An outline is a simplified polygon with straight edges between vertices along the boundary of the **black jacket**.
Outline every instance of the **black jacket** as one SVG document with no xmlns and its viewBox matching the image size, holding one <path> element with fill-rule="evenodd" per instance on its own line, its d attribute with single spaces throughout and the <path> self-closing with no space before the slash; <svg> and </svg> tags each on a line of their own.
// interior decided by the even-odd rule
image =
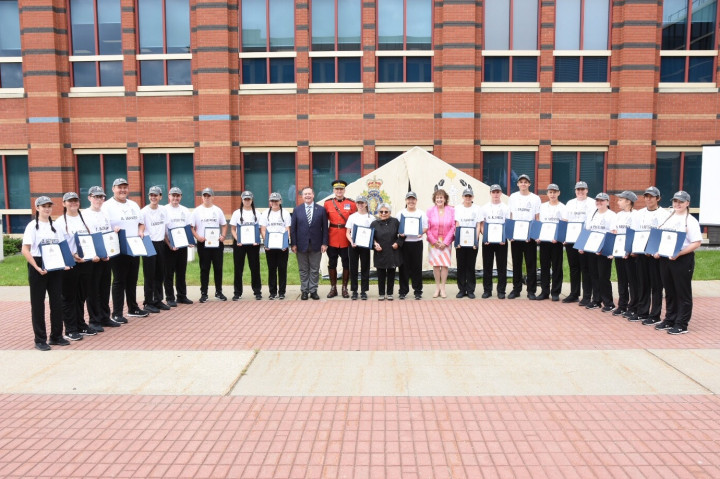
<svg viewBox="0 0 720 479">
<path fill-rule="evenodd" d="M 389 269 L 397 267 L 402 264 L 402 256 L 400 250 L 404 242 L 404 237 L 398 236 L 400 222 L 395 218 L 391 217 L 384 220 L 376 220 L 370 225 L 374 230 L 374 241 L 380 244 L 382 251 L 374 250 L 374 265 L 376 268 Z M 398 249 L 392 250 L 392 243 L 398 243 Z"/>
</svg>

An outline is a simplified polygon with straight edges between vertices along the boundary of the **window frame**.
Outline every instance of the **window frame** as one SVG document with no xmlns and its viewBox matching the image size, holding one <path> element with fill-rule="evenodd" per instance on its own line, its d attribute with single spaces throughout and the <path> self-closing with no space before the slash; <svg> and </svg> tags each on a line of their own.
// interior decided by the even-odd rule
<svg viewBox="0 0 720 479">
<path fill-rule="evenodd" d="M 657 185 L 658 159 L 658 154 L 663 153 L 667 153 L 680 154 L 679 174 L 678 183 L 679 187 L 678 190 L 686 190 L 685 181 L 685 156 L 687 153 L 697 155 L 702 155 L 702 147 L 657 147 L 655 154 L 655 160 L 654 164 L 655 168 L 655 173 L 654 184 Z M 699 214 L 700 210 L 700 206 L 689 209 L 691 214 Z M 672 198 L 675 192 L 662 192 L 664 198 Z M 696 198 L 690 198 L 699 204 L 699 196 Z"/>
<path fill-rule="evenodd" d="M 334 161 L 334 169 L 336 178 L 338 177 L 340 164 L 340 153 L 360 153 L 360 166 L 358 179 L 363 177 L 363 147 L 339 147 L 335 148 L 331 147 L 322 147 L 310 148 L 310 160 L 309 164 L 310 176 L 310 186 L 313 187 L 314 191 L 319 191 L 315 184 L 315 178 L 313 174 L 315 161 L 314 154 L 317 153 L 331 153 L 335 154 Z M 339 179 L 347 180 L 347 178 L 341 178 Z"/>
<path fill-rule="evenodd" d="M 73 149 L 74 182 L 82 204 L 84 195 L 81 189 L 79 174 L 79 167 L 78 156 L 99 155 L 100 180 L 101 184 L 100 185 L 104 190 L 108 198 L 112 197 L 112 185 L 106 185 L 105 170 L 105 155 L 125 155 L 125 165 L 126 169 L 125 174 L 125 178 L 127 178 L 128 169 L 127 160 L 127 149 Z"/>
<path fill-rule="evenodd" d="M 16 233 L 12 233 L 12 216 L 32 216 L 33 212 L 33 208 L 10 208 L 10 195 L 8 186 L 7 165 L 7 156 L 24 156 L 28 159 L 28 152 L 23 150 L 0 150 L 0 166 L 2 173 L 3 200 L 6 208 L 0 209 L 0 214 L 2 218 L 2 228 L 3 234 L 20 234 L 20 232 Z M 28 204 L 30 204 L 31 196 L 28 191 Z M 29 175 L 29 163 L 28 165 L 28 177 Z"/>
<path fill-rule="evenodd" d="M 1 77 L 0 79 L 0 98 L 6 98 L 21 97 L 24 92 L 24 78 L 22 78 L 22 87 L 3 87 Z M 0 64 L 20 64 L 21 73 L 23 69 L 22 66 L 23 60 L 22 55 L 16 56 L 4 56 L 0 55 Z M 18 31 L 20 31 L 19 19 L 20 13 L 20 1 L 17 2 L 18 14 Z M 21 49 L 22 51 L 22 44 Z"/>
<path fill-rule="evenodd" d="M 146 159 L 145 154 L 165 155 L 166 180 L 164 185 L 158 185 L 164 188 L 163 195 L 164 202 L 169 201 L 169 189 L 174 186 L 172 183 L 171 155 L 180 154 L 188 154 L 192 155 L 193 163 L 193 191 L 188 196 L 186 191 L 183 195 L 183 200 L 189 196 L 191 199 L 187 203 L 193 206 L 183 205 L 191 209 L 195 206 L 194 200 L 195 196 L 195 152 L 194 148 L 141 148 L 139 152 L 140 156 L 140 180 L 141 188 L 140 192 L 141 200 L 138 202 L 142 208 L 149 203 L 148 194 L 147 192 L 150 186 L 156 185 L 146 185 L 145 163 Z"/>
<path fill-rule="evenodd" d="M 298 156 L 297 148 L 277 148 L 249 147 L 247 148 L 241 148 L 241 162 L 240 166 L 241 182 L 245 190 L 245 154 L 263 154 L 267 155 L 267 172 L 268 192 L 271 193 L 274 191 L 272 181 L 272 153 L 293 153 L 294 159 L 296 197 L 292 199 L 295 206 L 298 204 L 298 197 L 300 193 L 298 186 Z M 283 196 L 283 205 L 287 204 L 290 199 Z M 257 206 L 260 208 L 265 208 L 264 206 Z M 293 208 L 284 206 L 284 208 Z M 261 205 L 264 203 L 260 202 Z"/>
<path fill-rule="evenodd" d="M 510 146 L 504 147 L 487 146 L 481 147 L 482 159 L 479 168 L 482 182 L 486 181 L 483 174 L 485 163 L 485 153 L 507 153 L 506 167 L 507 176 L 507 189 L 501 193 L 507 196 L 513 194 L 513 185 L 510 174 L 512 171 L 512 153 L 525 153 L 532 152 L 534 155 L 534 167 L 533 176 L 534 180 L 530 188 L 530 192 L 538 194 L 538 180 L 537 182 L 539 167 L 539 152 L 538 147 L 533 146 L 525 147 L 514 147 Z"/>
<path fill-rule="evenodd" d="M 554 159 L 552 154 L 557 153 L 575 153 L 575 178 L 574 183 L 585 180 L 581 176 L 581 157 L 582 153 L 603 153 L 602 187 L 600 191 L 594 193 L 607 192 L 608 180 L 608 149 L 604 147 L 571 147 L 552 147 L 551 150 L 550 173 L 550 177 L 552 180 L 554 167 Z M 574 198 L 574 196 L 567 196 L 568 200 Z M 589 195 L 593 193 L 589 191 Z"/>
</svg>

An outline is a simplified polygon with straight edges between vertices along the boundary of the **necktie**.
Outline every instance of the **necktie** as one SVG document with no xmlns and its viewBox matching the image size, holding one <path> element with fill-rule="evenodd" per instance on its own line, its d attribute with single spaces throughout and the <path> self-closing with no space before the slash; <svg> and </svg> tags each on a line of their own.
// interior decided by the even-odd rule
<svg viewBox="0 0 720 479">
<path fill-rule="evenodd" d="M 308 222 L 308 225 L 310 225 L 312 221 L 312 209 L 310 206 L 306 206 L 306 214 Z"/>
</svg>

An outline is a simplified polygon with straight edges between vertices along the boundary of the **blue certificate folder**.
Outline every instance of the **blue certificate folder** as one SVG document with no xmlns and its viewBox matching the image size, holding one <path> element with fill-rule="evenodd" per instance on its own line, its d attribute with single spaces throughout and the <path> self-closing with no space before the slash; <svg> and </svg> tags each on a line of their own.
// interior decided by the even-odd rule
<svg viewBox="0 0 720 479">
<path fill-rule="evenodd" d="M 196 243 L 195 239 L 192 233 L 191 227 L 190 225 L 186 225 L 183 227 L 173 228 L 170 230 L 180 229 L 184 229 L 187 237 L 188 244 L 191 245 L 195 245 Z M 172 246 L 175 247 L 173 236 L 172 234 L 168 234 L 168 237 Z"/>
<path fill-rule="evenodd" d="M 145 255 L 135 255 L 132 250 L 128 244 L 128 238 L 129 238 L 126 234 L 125 230 L 120 230 L 118 233 L 119 242 L 120 242 L 121 253 L 125 255 L 132 256 L 153 256 L 157 254 L 152 242 L 152 241 L 148 235 L 142 236 L 142 241 L 145 247 L 147 254 Z"/>
<path fill-rule="evenodd" d="M 357 225 L 353 225 L 353 229 L 352 234 L 353 243 L 356 243 L 356 246 L 371 249 L 373 248 L 374 240 L 374 228 L 364 227 L 360 227 Z M 357 232 L 359 228 L 368 229 L 370 230 L 370 235 L 369 244 L 365 245 L 366 244 L 357 244 L 356 240 Z"/>
<path fill-rule="evenodd" d="M 241 230 L 244 227 L 250 226 L 254 226 L 254 232 L 255 236 L 254 239 L 253 244 L 261 244 L 262 242 L 260 232 L 260 228 L 258 224 L 252 225 L 237 225 L 236 229 L 236 233 L 238 238 L 238 243 L 243 244 L 251 244 L 249 243 L 242 243 Z"/>
<path fill-rule="evenodd" d="M 516 223 L 531 223 L 528 226 L 528 237 L 523 240 L 527 240 L 530 239 L 530 227 L 533 222 L 531 221 L 523 221 L 519 220 L 505 219 L 505 236 L 508 240 L 512 240 L 514 237 L 514 232 Z"/>
<path fill-rule="evenodd" d="M 77 249 L 78 255 L 82 258 L 86 258 L 82 248 L 81 242 L 79 237 L 84 236 L 88 236 L 92 238 L 93 244 L 95 248 L 95 252 L 97 257 L 103 258 L 107 258 L 107 252 L 104 243 L 102 233 L 98 232 L 97 233 L 87 234 L 81 235 L 75 232 L 75 242 Z"/>
<path fill-rule="evenodd" d="M 606 242 L 606 234 L 604 233 L 595 232 L 603 235 L 603 240 L 598 243 L 597 247 L 588 247 L 587 242 L 593 232 L 587 229 L 583 229 L 578 237 L 577 241 L 574 244 L 574 249 L 581 250 L 590 253 L 595 253 L 602 252 L 603 246 Z"/>
<path fill-rule="evenodd" d="M 283 233 L 275 232 L 276 233 L 270 232 L 266 232 L 266 234 L 264 240 L 264 245 L 266 249 L 271 249 L 269 244 L 269 240 L 271 235 L 281 234 L 283 235 L 282 244 L 282 248 L 279 248 L 283 250 L 284 250 L 288 248 L 289 242 L 289 238 L 288 233 L 289 232 L 285 231 Z"/>
<path fill-rule="evenodd" d="M 422 234 L 422 219 L 418 217 L 418 218 L 411 217 L 411 219 L 417 219 L 418 225 L 417 230 L 411 231 L 407 230 L 406 232 L 405 223 L 406 218 L 403 214 L 400 219 L 400 223 L 399 232 L 400 234 L 404 234 L 406 236 L 418 236 Z"/>
<path fill-rule="evenodd" d="M 676 257 L 682 248 L 686 236 L 686 232 L 681 232 L 661 230 L 656 228 L 651 228 L 646 250 L 646 254 L 658 254 L 664 257 Z"/>
<path fill-rule="evenodd" d="M 47 271 L 63 270 L 66 266 L 73 267 L 76 263 L 71 252 L 66 240 L 64 240 L 59 243 L 47 244 L 40 244 L 41 257 L 45 257 L 44 250 L 45 248 L 52 245 L 56 245 L 59 246 L 62 257 L 64 264 L 61 266 L 49 268 L 45 266 L 45 260 L 43 260 L 43 268 Z"/>
<path fill-rule="evenodd" d="M 483 243 L 491 243 L 496 244 L 505 243 L 507 239 L 505 232 L 504 224 L 496 223 L 485 223 L 483 230 Z M 491 225 L 499 225 L 501 232 L 500 237 L 500 241 L 492 241 L 494 242 L 489 241 L 488 234 Z"/>
<path fill-rule="evenodd" d="M 540 234 L 544 224 L 551 224 L 555 225 L 554 235 L 552 236 L 552 240 L 559 241 L 559 234 L 561 223 L 566 227 L 566 221 L 560 221 L 556 223 L 550 222 L 532 221 L 530 225 L 529 232 L 529 237 L 534 240 L 540 240 Z M 563 239 L 565 235 L 563 230 Z"/>
<path fill-rule="evenodd" d="M 627 249 L 627 236 L 623 234 L 606 233 L 605 238 L 601 252 L 602 256 L 610 257 L 612 256 L 622 258 L 629 252 Z M 623 245 L 622 250 L 622 255 L 614 255 L 615 244 L 619 236 L 620 240 Z M 622 237 L 625 237 L 624 241 Z"/>
<path fill-rule="evenodd" d="M 456 227 L 455 233 L 454 246 L 457 247 L 468 247 L 470 246 L 460 244 L 461 238 L 461 234 L 462 230 L 473 230 L 474 242 L 472 246 L 477 247 L 478 245 L 478 238 L 476 234 L 475 235 L 476 229 L 475 227 L 469 227 Z"/>
</svg>

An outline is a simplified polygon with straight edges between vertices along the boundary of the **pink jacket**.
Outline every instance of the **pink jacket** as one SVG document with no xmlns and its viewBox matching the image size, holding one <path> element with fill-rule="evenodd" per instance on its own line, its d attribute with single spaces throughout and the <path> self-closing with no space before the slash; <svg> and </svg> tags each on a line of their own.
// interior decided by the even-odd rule
<svg viewBox="0 0 720 479">
<path fill-rule="evenodd" d="M 429 243 L 433 244 L 437 242 L 441 230 L 443 233 L 443 243 L 449 246 L 453 243 L 455 232 L 455 225 L 454 208 L 449 206 L 445 206 L 445 211 L 443 217 L 443 223 L 441 226 L 437 207 L 434 206 L 427 211 L 428 223 L 427 238 Z"/>
</svg>

